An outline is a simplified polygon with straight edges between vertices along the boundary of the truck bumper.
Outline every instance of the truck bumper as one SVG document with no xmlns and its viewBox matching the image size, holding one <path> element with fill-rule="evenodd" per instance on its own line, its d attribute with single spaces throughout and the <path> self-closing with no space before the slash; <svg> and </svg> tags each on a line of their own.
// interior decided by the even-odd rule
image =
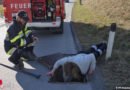
<svg viewBox="0 0 130 90">
<path fill-rule="evenodd" d="M 55 27 L 60 27 L 61 23 L 61 19 L 62 18 L 58 17 L 56 18 L 56 22 L 35 22 L 27 23 L 27 27 L 37 27 L 42 28 Z"/>
</svg>

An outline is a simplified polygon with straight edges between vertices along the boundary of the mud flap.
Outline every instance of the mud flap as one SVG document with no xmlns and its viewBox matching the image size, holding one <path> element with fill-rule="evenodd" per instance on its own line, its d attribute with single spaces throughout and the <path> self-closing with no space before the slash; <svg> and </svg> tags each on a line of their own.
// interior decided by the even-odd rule
<svg viewBox="0 0 130 90">
<path fill-rule="evenodd" d="M 39 63 L 45 66 L 49 69 L 52 69 L 54 64 L 55 64 L 55 62 L 64 57 L 76 55 L 74 54 L 68 54 L 58 53 L 54 53 L 56 54 L 52 54 L 47 56 L 39 57 L 38 60 Z"/>
</svg>

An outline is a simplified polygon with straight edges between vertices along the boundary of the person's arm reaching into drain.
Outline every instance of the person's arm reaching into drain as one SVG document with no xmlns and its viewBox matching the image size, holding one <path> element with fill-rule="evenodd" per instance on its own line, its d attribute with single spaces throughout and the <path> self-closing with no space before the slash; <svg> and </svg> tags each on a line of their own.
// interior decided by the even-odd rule
<svg viewBox="0 0 130 90">
<path fill-rule="evenodd" d="M 96 62 L 93 58 L 92 60 L 88 74 L 92 74 L 95 70 L 96 64 Z"/>
<path fill-rule="evenodd" d="M 52 70 L 50 72 L 46 73 L 46 76 L 53 76 L 54 73 L 57 68 L 65 63 L 67 60 L 66 58 L 61 58 L 63 59 L 58 60 L 54 65 Z"/>
<path fill-rule="evenodd" d="M 53 76 L 56 69 L 53 67 L 53 68 L 50 72 L 46 73 L 46 76 Z"/>
</svg>

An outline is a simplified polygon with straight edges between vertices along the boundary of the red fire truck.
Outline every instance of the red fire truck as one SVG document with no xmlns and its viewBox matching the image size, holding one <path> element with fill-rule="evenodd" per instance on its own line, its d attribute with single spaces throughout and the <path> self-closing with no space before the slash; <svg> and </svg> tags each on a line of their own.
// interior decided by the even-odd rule
<svg viewBox="0 0 130 90">
<path fill-rule="evenodd" d="M 19 10 L 23 10 L 27 12 L 29 17 L 29 22 L 27 24 L 28 27 L 33 28 L 57 28 L 53 30 L 55 30 L 59 32 L 59 33 L 63 33 L 63 20 L 65 19 L 65 15 L 64 0 L 3 0 L 4 12 L 5 18 L 5 22 L 9 22 L 8 23 L 12 22 L 13 18 L 15 18 L 16 15 Z"/>
</svg>

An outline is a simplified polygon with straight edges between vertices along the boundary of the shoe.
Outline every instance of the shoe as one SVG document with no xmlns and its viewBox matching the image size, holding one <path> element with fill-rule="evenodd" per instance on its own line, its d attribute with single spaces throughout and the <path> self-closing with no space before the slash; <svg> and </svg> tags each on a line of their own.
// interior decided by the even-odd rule
<svg viewBox="0 0 130 90">
<path fill-rule="evenodd" d="M 91 48 L 92 51 L 96 51 L 97 49 L 97 45 L 92 45 Z"/>
<path fill-rule="evenodd" d="M 104 43 L 102 42 L 98 44 L 96 44 L 97 48 L 97 49 Z"/>
<path fill-rule="evenodd" d="M 102 49 L 100 50 L 105 51 L 107 48 L 107 43 L 104 42 L 102 43 L 101 44 L 98 48 L 98 49 Z"/>
</svg>

